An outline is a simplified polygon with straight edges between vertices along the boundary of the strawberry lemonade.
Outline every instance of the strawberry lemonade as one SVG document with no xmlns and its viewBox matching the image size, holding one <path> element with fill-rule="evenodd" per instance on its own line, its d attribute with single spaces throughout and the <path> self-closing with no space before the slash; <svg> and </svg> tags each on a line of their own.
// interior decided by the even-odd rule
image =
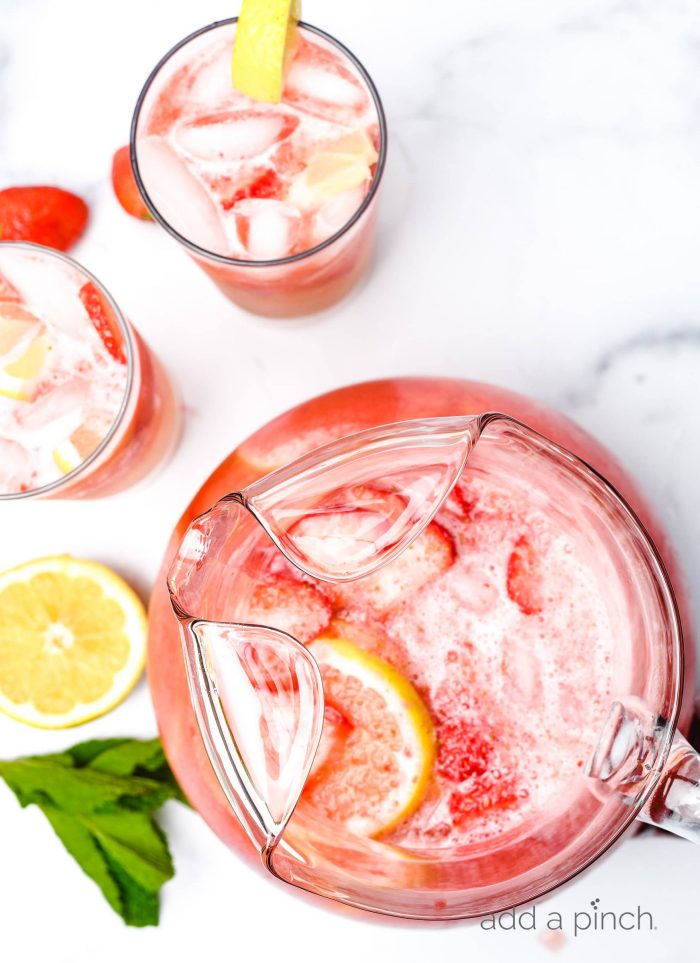
<svg viewBox="0 0 700 963">
<path fill-rule="evenodd" d="M 136 481 L 155 465 L 171 447 L 177 420 L 177 409 L 171 387 L 162 369 L 95 279 L 71 260 L 46 248 L 28 244 L 0 243 L 0 497 L 50 493 L 86 496 L 105 494 Z"/>
<path fill-rule="evenodd" d="M 485 844 L 568 810 L 576 796 L 587 792 L 581 776 L 610 704 L 614 678 L 625 671 L 613 654 L 615 610 L 619 610 L 615 579 L 572 525 L 558 517 L 513 464 L 482 469 L 478 451 L 435 520 L 398 560 L 371 576 L 345 583 L 322 583 L 302 576 L 273 548 L 266 553 L 261 579 L 240 618 L 281 629 L 308 646 L 320 665 L 326 704 L 323 738 L 298 810 L 315 824 L 325 820 L 340 830 L 411 850 L 457 849 L 467 844 Z M 362 485 L 348 494 L 360 527 L 370 511 L 390 518 L 400 494 Z M 353 515 L 314 512 L 299 523 L 301 536 L 332 541 L 353 522 Z"/>
<path fill-rule="evenodd" d="M 231 21 L 210 26 L 186 39 L 167 55 L 148 80 L 135 114 L 132 142 L 134 167 L 142 193 L 154 216 L 182 243 L 229 297 L 253 312 L 275 316 L 300 315 L 328 306 L 348 291 L 366 268 L 371 254 L 376 210 L 374 200 L 384 160 L 385 130 L 381 103 L 368 75 L 346 48 L 314 28 L 301 24 L 279 103 L 266 103 L 243 94 L 232 85 L 231 62 L 237 22 Z"/>
</svg>

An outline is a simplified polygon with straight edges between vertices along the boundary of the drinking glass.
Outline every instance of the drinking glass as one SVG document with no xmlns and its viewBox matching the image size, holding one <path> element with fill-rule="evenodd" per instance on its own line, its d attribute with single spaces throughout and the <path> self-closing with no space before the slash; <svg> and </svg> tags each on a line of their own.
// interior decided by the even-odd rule
<svg viewBox="0 0 700 963">
<path fill-rule="evenodd" d="M 372 181 L 362 203 L 342 227 L 325 240 L 302 252 L 272 260 L 245 260 L 208 250 L 170 224 L 155 202 L 139 161 L 139 150 L 144 138 L 144 121 L 165 85 L 176 73 L 194 61 L 216 33 L 225 38 L 232 50 L 237 17 L 210 24 L 187 36 L 168 52 L 156 66 L 147 80 L 137 102 L 131 127 L 131 159 L 137 183 L 145 202 L 154 218 L 190 255 L 230 300 L 252 313 L 275 318 L 290 318 L 313 313 L 331 306 L 347 294 L 365 274 L 371 264 L 375 240 L 378 194 L 385 163 L 387 139 L 386 121 L 380 98 L 372 79 L 357 58 L 337 40 L 318 28 L 305 23 L 299 23 L 300 32 L 320 39 L 340 52 L 365 84 L 376 109 L 379 137 L 378 159 Z M 220 83 L 231 83 L 229 66 Z"/>
<path fill-rule="evenodd" d="M 63 265 L 76 283 L 76 302 L 78 286 L 91 283 L 98 292 L 121 341 L 127 368 L 126 384 L 120 405 L 112 423 L 99 444 L 75 469 L 42 486 L 0 495 L 0 500 L 43 497 L 50 498 L 93 498 L 109 495 L 135 484 L 155 470 L 172 451 L 179 435 L 180 409 L 176 393 L 162 365 L 120 309 L 110 294 L 94 275 L 71 258 L 52 249 L 24 242 L 0 242 L 0 251 L 26 252 L 36 262 L 41 274 L 40 282 L 49 299 L 60 278 L 56 273 L 57 266 Z M 56 300 L 60 301 L 61 295 L 56 291 Z"/>
</svg>

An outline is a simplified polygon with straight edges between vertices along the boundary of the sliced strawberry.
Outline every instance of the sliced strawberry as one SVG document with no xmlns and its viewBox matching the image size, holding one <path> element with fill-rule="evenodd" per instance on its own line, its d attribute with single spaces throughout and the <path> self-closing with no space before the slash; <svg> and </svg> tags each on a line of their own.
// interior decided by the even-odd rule
<svg viewBox="0 0 700 963">
<path fill-rule="evenodd" d="M 527 796 L 527 790 L 519 786 L 517 776 L 511 772 L 495 769 L 477 774 L 463 786 L 453 791 L 449 798 L 449 808 L 456 827 L 486 811 L 495 808 L 501 809 L 513 805 Z"/>
<path fill-rule="evenodd" d="M 76 195 L 55 187 L 45 186 L 8 187 L 0 192 L 0 238 L 4 241 L 27 241 L 66 251 L 81 237 L 87 224 L 88 208 L 84 201 Z"/>
<path fill-rule="evenodd" d="M 9 302 L 14 302 L 18 303 L 22 301 L 22 297 L 21 296 L 10 282 L 0 272 L 0 301 Z M 0 234 L 0 240 L 3 238 Z"/>
<path fill-rule="evenodd" d="M 436 728 L 439 747 L 436 768 L 440 775 L 453 782 L 460 783 L 472 776 L 479 776 L 486 772 L 489 767 L 493 751 L 493 736 L 482 720 L 471 720 L 464 718 L 453 718 L 443 722 Z"/>
<path fill-rule="evenodd" d="M 353 582 L 341 583 L 333 586 L 333 594 L 337 603 L 349 610 L 369 608 L 378 614 L 383 615 L 399 602 L 410 598 L 421 588 L 447 570 L 453 563 L 455 556 L 454 544 L 449 534 L 437 522 L 432 522 L 424 531 L 397 559 L 374 574 Z"/>
<path fill-rule="evenodd" d="M 444 504 L 444 508 L 461 519 L 468 519 L 472 514 L 477 504 L 477 500 L 476 496 L 463 486 L 458 483 L 450 493 Z"/>
<path fill-rule="evenodd" d="M 109 354 L 119 363 L 126 364 L 126 355 L 124 350 L 122 334 L 112 308 L 100 292 L 92 282 L 88 282 L 80 289 L 79 296 L 96 330 Z"/>
<path fill-rule="evenodd" d="M 308 642 L 320 634 L 329 624 L 332 613 L 332 607 L 330 601 L 312 585 L 281 575 L 273 581 L 258 585 L 245 612 L 245 618 L 252 624 L 260 624 L 284 631 L 302 643 Z"/>
<path fill-rule="evenodd" d="M 516 543 L 507 563 L 507 589 L 510 599 L 515 602 L 524 614 L 531 615 L 541 612 L 544 604 L 543 593 L 543 582 L 540 563 L 536 552 L 531 543 L 525 536 L 521 536 Z"/>
<path fill-rule="evenodd" d="M 124 210 L 130 215 L 138 219 L 147 220 L 153 220 L 147 208 L 139 191 L 135 178 L 131 162 L 129 145 L 117 149 L 112 160 L 112 185 L 117 199 Z"/>
<path fill-rule="evenodd" d="M 273 198 L 278 196 L 282 188 L 282 181 L 273 169 L 266 169 L 261 172 L 257 172 L 242 182 L 237 182 L 225 196 L 221 203 L 224 210 L 230 210 L 241 200 L 249 198 Z"/>
</svg>

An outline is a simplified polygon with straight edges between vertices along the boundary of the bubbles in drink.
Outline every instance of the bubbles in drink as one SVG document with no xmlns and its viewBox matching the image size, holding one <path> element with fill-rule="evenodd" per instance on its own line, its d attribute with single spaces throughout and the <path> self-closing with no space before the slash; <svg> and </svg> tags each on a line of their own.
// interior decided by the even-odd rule
<svg viewBox="0 0 700 963">
<path fill-rule="evenodd" d="M 304 32 L 289 71 L 281 104 L 272 105 L 253 101 L 232 87 L 230 59 L 233 30 L 224 29 L 200 36 L 176 55 L 142 110 L 137 148 L 138 167 L 148 194 L 163 218 L 184 238 L 213 253 L 246 260 L 275 260 L 308 250 L 340 231 L 362 204 L 370 186 L 378 157 L 378 124 L 376 108 L 365 83 L 353 65 L 331 43 Z"/>
<path fill-rule="evenodd" d="M 106 300 L 76 267 L 58 257 L 31 248 L 0 247 L 0 493 L 7 494 L 41 488 L 73 470 L 94 452 L 110 429 L 123 400 L 127 381 L 127 368 L 121 332 Z"/>
</svg>

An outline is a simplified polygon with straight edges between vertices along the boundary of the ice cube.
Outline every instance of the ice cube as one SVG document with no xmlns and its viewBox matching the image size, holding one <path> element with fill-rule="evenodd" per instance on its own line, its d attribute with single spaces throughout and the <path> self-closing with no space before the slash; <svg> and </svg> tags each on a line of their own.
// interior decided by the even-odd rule
<svg viewBox="0 0 700 963">
<path fill-rule="evenodd" d="M 366 89 L 356 74 L 347 67 L 335 53 L 304 39 L 290 68 L 286 81 L 283 98 L 286 103 L 292 104 L 309 113 L 338 122 L 349 122 L 362 116 L 369 106 L 369 97 Z"/>
<path fill-rule="evenodd" d="M 218 105 L 231 103 L 232 99 L 246 100 L 232 85 L 231 72 L 231 52 L 233 40 L 233 31 L 229 36 L 220 38 L 219 42 L 211 49 L 202 52 L 202 60 L 196 60 L 188 64 L 190 77 L 194 74 L 194 79 L 188 84 L 185 98 L 186 104 L 201 104 L 210 109 Z M 188 51 L 188 57 L 192 56 Z"/>
<path fill-rule="evenodd" d="M 286 202 L 268 198 L 249 198 L 238 202 L 234 209 L 237 235 L 247 254 L 253 260 L 270 260 L 282 258 L 291 254 L 298 237 L 301 225 L 301 215 L 294 206 Z"/>
<path fill-rule="evenodd" d="M 278 111 L 247 109 L 245 110 L 218 112 L 182 124 L 176 131 L 174 137 L 177 146 L 192 157 L 208 161 L 230 161 L 255 157 L 263 153 L 276 143 L 286 138 L 299 124 L 298 118 Z"/>
<path fill-rule="evenodd" d="M 186 239 L 207 250 L 220 254 L 227 254 L 229 247 L 218 209 L 210 196 L 196 176 L 162 137 L 150 136 L 137 143 L 137 157 L 141 176 L 152 202 L 166 221 Z"/>
<path fill-rule="evenodd" d="M 34 473 L 33 459 L 30 453 L 21 445 L 17 442 L 6 438 L 0 438 L 0 493 L 9 494 L 28 489 L 32 486 L 32 477 Z"/>
<path fill-rule="evenodd" d="M 366 185 L 362 184 L 349 189 L 324 202 L 314 214 L 311 223 L 311 232 L 313 243 L 318 244 L 330 237 L 342 229 L 355 213 L 362 203 L 367 192 Z"/>
<path fill-rule="evenodd" d="M 50 321 L 52 328 L 81 337 L 84 333 L 84 323 L 75 292 L 84 284 L 84 276 L 76 267 L 57 258 L 50 258 L 31 249 L 18 250 L 5 254 L 6 274 L 15 288 L 25 295 L 25 300 L 33 315 L 46 322 Z M 3 305 L 3 313 L 13 310 L 11 305 Z M 23 306 L 16 305 L 14 310 L 19 311 Z"/>
<path fill-rule="evenodd" d="M 34 447 L 51 447 L 60 441 L 68 437 L 79 427 L 83 420 L 83 412 L 91 393 L 91 385 L 88 380 L 75 376 L 53 386 L 29 405 L 22 406 L 17 412 L 16 417 L 18 429 L 17 434 L 24 434 Z"/>
</svg>

